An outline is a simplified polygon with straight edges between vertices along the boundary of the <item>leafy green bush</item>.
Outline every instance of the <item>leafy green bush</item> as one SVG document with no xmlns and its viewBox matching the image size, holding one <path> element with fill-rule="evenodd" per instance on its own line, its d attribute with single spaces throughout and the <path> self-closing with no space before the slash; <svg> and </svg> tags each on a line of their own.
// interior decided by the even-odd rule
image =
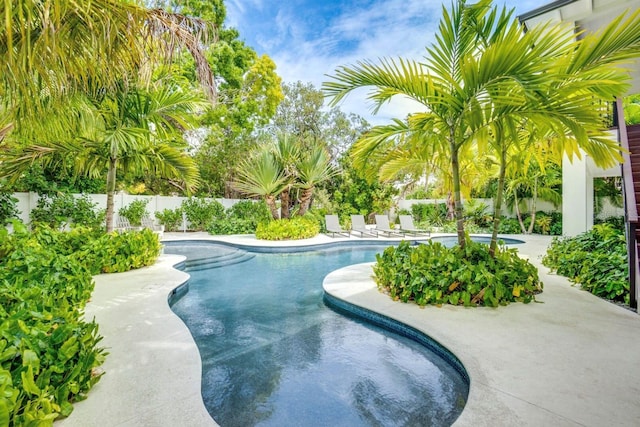
<svg viewBox="0 0 640 427">
<path fill-rule="evenodd" d="M 165 209 L 160 212 L 155 212 L 155 216 L 159 221 L 161 225 L 164 225 L 166 231 L 178 231 L 181 229 L 183 217 L 183 212 L 181 208 L 177 208 L 173 210 L 171 209 Z"/>
<path fill-rule="evenodd" d="M 515 218 L 502 217 L 500 221 L 498 229 L 499 233 L 508 234 L 520 234 L 522 231 L 519 223 L 517 219 Z"/>
<path fill-rule="evenodd" d="M 448 211 L 445 203 L 430 204 L 413 204 L 411 207 L 411 213 L 415 220 L 420 223 L 427 223 L 434 226 L 442 226 L 446 219 Z"/>
<path fill-rule="evenodd" d="M 536 267 L 518 256 L 516 249 L 499 248 L 494 258 L 489 254 L 487 245 L 468 240 L 464 249 L 457 245 L 449 249 L 440 243 L 431 241 L 427 244 L 412 246 L 405 240 L 397 247 L 388 247 L 383 253 L 376 256 L 377 262 L 374 266 L 374 275 L 379 288 L 390 295 L 394 299 L 405 302 L 412 301 L 421 306 L 428 304 L 446 304 L 470 306 L 478 305 L 495 307 L 517 301 L 527 303 L 535 300 L 535 294 L 542 292 L 542 284 L 539 280 Z"/>
<path fill-rule="evenodd" d="M 83 320 L 82 312 L 94 286 L 90 271 L 84 266 L 82 255 L 77 253 L 65 254 L 57 251 L 57 246 L 46 243 L 55 236 L 40 236 L 38 232 L 28 233 L 24 227 L 14 224 L 14 233 L 9 235 L 6 229 L 0 229 L 0 292 L 2 296 L 0 311 L 0 425 L 51 425 L 57 416 L 68 416 L 73 410 L 72 403 L 85 398 L 88 391 L 99 380 L 101 373 L 96 369 L 103 361 L 106 354 L 99 346 L 98 324 Z"/>
<path fill-rule="evenodd" d="M 157 234 L 146 228 L 138 231 L 115 232 L 103 235 L 89 243 L 83 251 L 88 267 L 93 274 L 123 272 L 147 266 L 154 264 L 161 252 L 161 245 Z"/>
<path fill-rule="evenodd" d="M 625 223 L 624 216 L 613 216 L 602 219 L 597 219 L 593 222 L 597 224 L 602 224 L 604 223 L 609 224 L 615 229 L 623 233 L 625 229 Z"/>
<path fill-rule="evenodd" d="M 147 206 L 150 200 L 148 199 L 135 199 L 130 203 L 126 206 L 119 209 L 118 214 L 122 217 L 127 218 L 132 226 L 141 226 L 142 218 L 149 215 L 147 211 Z"/>
<path fill-rule="evenodd" d="M 582 288 L 600 297 L 629 304 L 629 290 L 626 242 L 624 234 L 609 224 L 596 225 L 589 231 L 574 237 L 566 238 L 555 238 L 542 259 L 544 265 L 575 282 L 581 284 Z"/>
<path fill-rule="evenodd" d="M 214 219 L 207 229 L 210 234 L 251 234 L 256 232 L 258 224 L 270 221 L 271 215 L 266 203 L 262 201 L 256 202 L 247 200 L 238 202 L 228 209 L 224 218 Z"/>
<path fill-rule="evenodd" d="M 8 193 L 0 192 L 0 226 L 4 226 L 12 219 L 17 219 L 20 212 L 17 207 L 18 200 Z"/>
<path fill-rule="evenodd" d="M 296 217 L 289 219 L 272 220 L 271 222 L 259 224 L 256 231 L 256 238 L 266 240 L 293 240 L 313 237 L 319 233 L 320 227 L 314 218 L 312 218 L 306 217 Z"/>
<path fill-rule="evenodd" d="M 97 203 L 93 203 L 88 195 L 83 195 L 77 198 L 70 194 L 63 193 L 51 196 L 42 196 L 38 199 L 37 206 L 30 213 L 30 218 L 33 223 L 42 223 L 47 225 L 52 228 L 59 229 L 68 224 L 74 226 L 84 226 L 94 228 L 99 228 L 103 227 L 105 219 L 105 211 L 96 209 Z"/>
<path fill-rule="evenodd" d="M 197 231 L 202 231 L 207 229 L 214 219 L 219 218 L 224 218 L 224 214 L 225 210 L 222 204 L 215 200 L 208 201 L 202 198 L 190 198 L 182 202 L 182 209 L 185 213 L 186 217 L 189 222 L 189 229 Z"/>
</svg>

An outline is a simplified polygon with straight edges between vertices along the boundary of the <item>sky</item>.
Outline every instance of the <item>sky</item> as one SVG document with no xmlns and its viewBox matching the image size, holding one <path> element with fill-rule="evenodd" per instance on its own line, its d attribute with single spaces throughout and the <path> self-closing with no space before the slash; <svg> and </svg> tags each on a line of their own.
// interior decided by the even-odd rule
<svg viewBox="0 0 640 427">
<path fill-rule="evenodd" d="M 273 59 L 284 82 L 310 82 L 318 89 L 339 66 L 353 65 L 362 60 L 376 61 L 380 58 L 407 58 L 420 60 L 426 55 L 425 47 L 432 43 L 442 14 L 442 1 L 428 0 L 226 0 L 227 14 L 226 26 L 238 29 L 241 40 L 255 49 L 259 55 L 266 54 Z M 375 116 L 371 116 L 371 105 L 366 99 L 367 89 L 360 89 L 349 95 L 338 107 L 346 113 L 353 112 L 364 117 L 372 124 L 387 123 L 391 117 L 403 118 L 417 107 L 408 100 L 399 99 L 386 106 Z M 552 0 L 496 0 L 493 4 L 514 9 L 516 15 L 531 11 Z M 445 4 L 450 8 L 451 0 L 445 0 Z"/>
</svg>

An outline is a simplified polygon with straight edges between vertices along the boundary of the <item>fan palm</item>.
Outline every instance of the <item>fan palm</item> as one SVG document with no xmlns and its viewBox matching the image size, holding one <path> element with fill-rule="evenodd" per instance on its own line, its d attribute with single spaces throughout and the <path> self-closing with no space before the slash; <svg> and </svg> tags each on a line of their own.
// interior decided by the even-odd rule
<svg viewBox="0 0 640 427">
<path fill-rule="evenodd" d="M 320 147 L 316 147 L 299 161 L 297 167 L 298 182 L 297 186 L 301 189 L 300 202 L 300 208 L 297 215 L 303 216 L 309 208 L 314 190 L 317 184 L 329 180 L 335 173 L 331 165 L 330 156 L 324 148 Z"/>
<path fill-rule="evenodd" d="M 238 175 L 233 185 L 235 189 L 250 196 L 263 197 L 270 210 L 273 219 L 279 219 L 279 214 L 276 202 L 276 198 L 288 184 L 289 180 L 273 153 L 268 150 L 261 150 L 253 156 L 241 161 L 238 167 Z"/>
</svg>

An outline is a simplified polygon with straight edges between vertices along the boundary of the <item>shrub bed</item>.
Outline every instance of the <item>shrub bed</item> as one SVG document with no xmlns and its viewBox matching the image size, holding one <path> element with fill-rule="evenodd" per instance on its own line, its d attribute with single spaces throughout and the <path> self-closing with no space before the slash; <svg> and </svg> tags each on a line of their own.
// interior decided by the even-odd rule
<svg viewBox="0 0 640 427">
<path fill-rule="evenodd" d="M 73 409 L 72 403 L 83 399 L 102 374 L 98 369 L 107 353 L 99 345 L 98 324 L 83 319 L 83 312 L 94 286 L 92 274 L 109 271 L 124 271 L 153 263 L 161 250 L 157 236 L 149 230 L 119 234 L 104 234 L 80 227 L 67 232 L 57 231 L 45 226 L 38 226 L 30 233 L 20 222 L 14 222 L 14 234 L 9 234 L 5 228 L 0 228 L 0 372 L 0 425 L 27 425 L 50 426 L 57 417 L 69 415 Z"/>
<path fill-rule="evenodd" d="M 537 268 L 525 260 L 518 257 L 517 250 L 500 247 L 493 258 L 489 253 L 487 245 L 468 240 L 464 249 L 457 245 L 449 249 L 437 241 L 412 247 L 406 240 L 396 247 L 388 247 L 383 253 L 376 256 L 377 262 L 374 266 L 374 277 L 379 289 L 389 294 L 393 299 L 405 302 L 412 301 L 421 306 L 428 304 L 446 304 L 470 306 L 486 306 L 495 307 L 513 302 L 528 303 L 535 300 L 535 294 L 540 293 L 543 286 L 539 279 Z"/>
<path fill-rule="evenodd" d="M 610 300 L 629 304 L 629 288 L 626 243 L 624 233 L 617 229 L 612 224 L 606 224 L 594 225 L 590 231 L 571 238 L 555 238 L 542 259 L 542 263 L 558 274 L 568 277 L 571 281 L 581 284 L 582 288 L 600 297 Z"/>
<path fill-rule="evenodd" d="M 281 219 L 259 224 L 256 230 L 256 238 L 266 240 L 292 240 L 310 238 L 318 234 L 320 230 L 320 226 L 313 217 L 295 217 L 290 219 Z"/>
</svg>

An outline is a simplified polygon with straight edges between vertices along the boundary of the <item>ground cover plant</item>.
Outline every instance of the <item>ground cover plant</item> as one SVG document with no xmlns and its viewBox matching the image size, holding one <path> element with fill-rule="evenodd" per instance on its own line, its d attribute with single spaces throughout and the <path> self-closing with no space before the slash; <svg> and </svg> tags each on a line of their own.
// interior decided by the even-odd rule
<svg viewBox="0 0 640 427">
<path fill-rule="evenodd" d="M 100 367 L 107 353 L 99 345 L 101 340 L 96 322 L 83 319 L 84 309 L 94 287 L 92 275 L 104 272 L 126 271 L 152 264 L 160 253 L 160 244 L 156 234 L 149 230 L 107 234 L 87 227 L 77 227 L 65 233 L 40 224 L 29 232 L 21 222 L 13 221 L 14 232 L 10 234 L 5 228 L 0 228 L 0 359 L 0 426 L 29 425 L 48 426 L 59 416 L 68 416 L 73 410 L 72 403 L 84 399 L 91 388 L 101 377 Z"/>
<path fill-rule="evenodd" d="M 320 226 L 314 217 L 296 217 L 289 219 L 281 219 L 259 224 L 256 231 L 256 238 L 266 240 L 292 240 L 310 238 L 316 235 L 320 232 Z"/>
<path fill-rule="evenodd" d="M 554 239 L 542 261 L 544 265 L 561 275 L 568 277 L 572 281 L 581 285 L 582 289 L 586 290 L 597 296 L 610 300 L 629 304 L 629 288 L 626 243 L 624 232 L 609 224 L 605 223 L 596 225 L 589 231 L 574 237 L 554 238 Z"/>
<path fill-rule="evenodd" d="M 421 306 L 429 304 L 439 305 L 443 304 L 496 307 L 514 302 L 528 303 L 535 300 L 535 295 L 542 291 L 543 285 L 539 279 L 536 267 L 518 256 L 517 250 L 500 246 L 498 251 L 492 256 L 487 245 L 467 240 L 465 247 L 457 245 L 448 248 L 438 242 L 431 241 L 426 244 L 412 246 L 405 240 L 399 246 L 386 248 L 383 253 L 376 256 L 377 262 L 374 266 L 374 277 L 379 289 L 387 293 L 395 300 L 406 302 L 412 301 Z"/>
</svg>

